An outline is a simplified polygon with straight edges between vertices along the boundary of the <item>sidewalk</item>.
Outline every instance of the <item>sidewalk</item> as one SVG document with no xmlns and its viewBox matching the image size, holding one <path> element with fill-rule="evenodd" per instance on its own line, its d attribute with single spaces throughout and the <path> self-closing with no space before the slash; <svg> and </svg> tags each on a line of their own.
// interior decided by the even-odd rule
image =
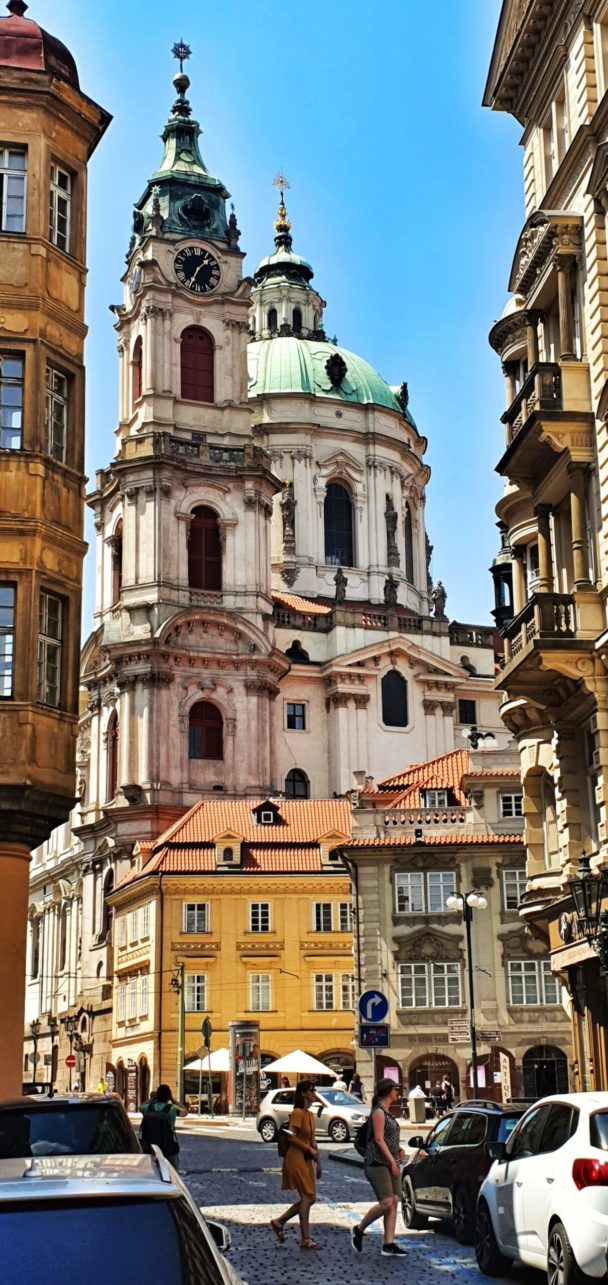
<svg viewBox="0 0 608 1285">
<path fill-rule="evenodd" d="M 399 1119 L 401 1134 L 407 1133 L 408 1137 L 402 1137 L 401 1141 L 405 1149 L 409 1147 L 409 1138 L 421 1134 L 425 1135 L 437 1122 L 436 1118 L 432 1118 L 419 1125 L 412 1124 L 409 1120 Z M 339 1163 L 363 1169 L 363 1158 L 352 1146 L 338 1151 L 329 1151 L 329 1158 Z"/>
</svg>

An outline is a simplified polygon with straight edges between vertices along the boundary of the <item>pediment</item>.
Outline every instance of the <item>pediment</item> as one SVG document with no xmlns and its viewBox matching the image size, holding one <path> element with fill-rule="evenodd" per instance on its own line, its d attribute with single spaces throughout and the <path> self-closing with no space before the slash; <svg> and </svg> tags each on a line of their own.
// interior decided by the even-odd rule
<svg viewBox="0 0 608 1285">
<path fill-rule="evenodd" d="M 344 449 L 340 448 L 324 458 L 317 461 L 317 465 L 321 476 L 325 478 L 330 474 L 338 476 L 343 475 L 362 479 L 364 475 L 364 470 L 359 460 Z"/>
<path fill-rule="evenodd" d="M 352 671 L 369 670 L 371 662 L 375 669 L 385 665 L 387 661 L 395 661 L 397 665 L 404 664 L 414 670 L 413 677 L 421 680 L 428 677 L 432 680 L 442 679 L 451 682 L 459 682 L 468 677 L 467 672 L 461 665 L 441 657 L 403 635 L 392 639 L 375 642 L 357 650 L 331 659 L 322 668 L 323 675 L 329 678 L 336 670 L 345 675 Z"/>
<path fill-rule="evenodd" d="M 463 950 L 458 937 L 454 935 L 439 931 L 427 929 L 412 933 L 398 941 L 396 952 L 400 961 L 423 962 L 435 961 L 442 962 L 461 962 L 463 957 Z"/>
</svg>

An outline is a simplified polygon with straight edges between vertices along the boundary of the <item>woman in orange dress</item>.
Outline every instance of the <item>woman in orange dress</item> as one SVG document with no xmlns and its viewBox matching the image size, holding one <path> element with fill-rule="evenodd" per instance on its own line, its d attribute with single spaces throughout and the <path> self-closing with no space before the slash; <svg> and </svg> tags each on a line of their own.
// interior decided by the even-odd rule
<svg viewBox="0 0 608 1285">
<path fill-rule="evenodd" d="M 293 1110 L 288 1126 L 292 1134 L 289 1147 L 283 1161 L 282 1176 L 282 1190 L 297 1190 L 299 1199 L 277 1218 L 271 1220 L 270 1224 L 279 1242 L 285 1243 L 284 1225 L 292 1218 L 299 1216 L 301 1235 L 300 1247 L 305 1250 L 319 1249 L 318 1243 L 310 1237 L 309 1226 L 310 1210 L 316 1199 L 316 1181 L 321 1175 L 319 1152 L 315 1143 L 315 1123 L 310 1108 L 315 1101 L 319 1101 L 312 1081 L 304 1080 L 297 1085 Z"/>
</svg>

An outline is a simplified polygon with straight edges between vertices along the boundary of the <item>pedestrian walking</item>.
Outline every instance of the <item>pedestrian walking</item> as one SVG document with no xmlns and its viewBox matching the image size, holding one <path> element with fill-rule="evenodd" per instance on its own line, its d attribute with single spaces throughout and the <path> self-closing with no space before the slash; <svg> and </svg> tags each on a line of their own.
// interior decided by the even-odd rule
<svg viewBox="0 0 608 1285">
<path fill-rule="evenodd" d="M 333 1084 L 333 1088 L 346 1091 L 347 1085 L 342 1071 L 340 1071 Z"/>
<path fill-rule="evenodd" d="M 277 1218 L 270 1221 L 270 1225 L 280 1244 L 285 1242 L 284 1225 L 297 1215 L 299 1219 L 301 1235 L 300 1246 L 302 1250 L 315 1250 L 321 1247 L 310 1235 L 309 1224 L 310 1210 L 316 1199 L 316 1181 L 321 1175 L 319 1152 L 315 1142 L 315 1122 L 310 1108 L 315 1101 L 319 1102 L 313 1082 L 309 1080 L 302 1080 L 296 1086 L 294 1108 L 289 1121 L 290 1143 L 283 1161 L 281 1190 L 294 1190 L 298 1192 L 299 1199 Z"/>
<path fill-rule="evenodd" d="M 365 1101 L 365 1097 L 362 1082 L 359 1074 L 355 1071 L 352 1076 L 348 1088 L 349 1093 L 361 1101 Z"/>
<path fill-rule="evenodd" d="M 141 1106 L 142 1118 L 140 1137 L 144 1151 L 149 1152 L 152 1144 L 157 1145 L 168 1160 L 176 1165 L 180 1150 L 175 1131 L 176 1118 L 188 1115 L 188 1108 L 174 1102 L 170 1087 L 165 1084 L 160 1084 L 152 1098 Z"/>
<path fill-rule="evenodd" d="M 443 1078 L 442 1083 L 442 1088 L 446 1111 L 451 1110 L 454 1104 L 454 1090 L 449 1075 L 445 1074 Z"/>
<path fill-rule="evenodd" d="M 399 1085 L 393 1079 L 385 1078 L 378 1082 L 373 1098 L 368 1131 L 368 1140 L 364 1158 L 364 1172 L 377 1197 L 377 1202 L 367 1212 L 359 1224 L 351 1230 L 352 1249 L 361 1254 L 363 1247 L 363 1236 L 368 1226 L 382 1216 L 384 1221 L 384 1241 L 381 1252 L 382 1256 L 403 1256 L 406 1252 L 394 1242 L 395 1229 L 399 1199 L 401 1194 L 400 1165 L 406 1157 L 400 1146 L 400 1129 L 398 1120 L 390 1112 L 390 1107 L 400 1099 Z"/>
</svg>

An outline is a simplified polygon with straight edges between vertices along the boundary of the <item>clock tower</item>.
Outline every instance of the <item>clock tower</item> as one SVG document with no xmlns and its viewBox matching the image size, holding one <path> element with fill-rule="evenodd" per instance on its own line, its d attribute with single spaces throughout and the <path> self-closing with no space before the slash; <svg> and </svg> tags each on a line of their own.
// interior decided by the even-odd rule
<svg viewBox="0 0 608 1285">
<path fill-rule="evenodd" d="M 118 878 L 134 841 L 153 837 L 186 808 L 206 794 L 265 795 L 273 785 L 272 704 L 289 663 L 273 645 L 270 556 L 272 501 L 279 488 L 266 449 L 253 441 L 247 395 L 247 348 L 251 281 L 242 275 L 243 255 L 234 211 L 226 213 L 227 190 L 206 168 L 199 149 L 200 125 L 192 118 L 183 63 L 190 51 L 183 43 L 173 49 L 181 67 L 174 79 L 176 97 L 163 132 L 164 158 L 135 206 L 122 303 L 114 307 L 120 368 L 119 412 L 116 455 L 109 468 L 98 471 L 90 504 L 94 510 L 98 544 L 95 628 L 83 655 L 83 681 L 89 693 L 89 708 L 82 728 L 83 768 L 86 790 L 82 836 L 101 879 L 108 863 Z"/>
</svg>

